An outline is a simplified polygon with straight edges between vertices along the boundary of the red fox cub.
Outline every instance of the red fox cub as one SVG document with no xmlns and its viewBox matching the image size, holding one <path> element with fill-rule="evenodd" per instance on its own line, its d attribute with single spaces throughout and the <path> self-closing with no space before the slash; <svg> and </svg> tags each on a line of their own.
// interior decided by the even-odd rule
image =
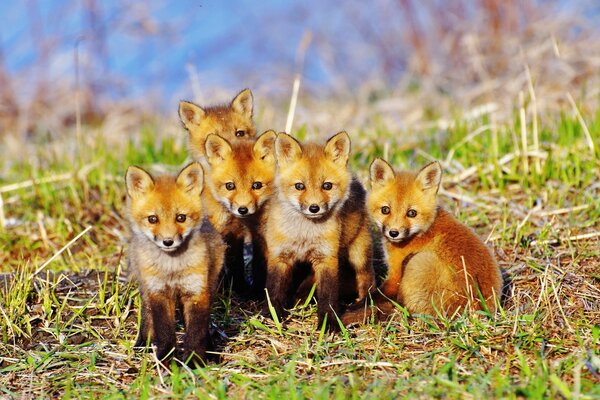
<svg viewBox="0 0 600 400">
<path fill-rule="evenodd" d="M 145 346 L 150 338 L 156 347 L 156 356 L 162 360 L 166 360 L 176 344 L 176 307 L 181 306 L 185 325 L 185 335 L 182 360 L 198 364 L 204 359 L 207 344 L 211 299 L 216 289 L 218 277 L 223 263 L 224 245 L 220 237 L 204 219 L 200 198 L 203 187 L 203 171 L 201 165 L 194 162 L 183 169 L 178 176 L 152 176 L 141 168 L 130 166 L 126 174 L 127 200 L 127 212 L 131 230 L 128 255 L 128 264 L 138 280 L 142 299 L 141 322 L 136 347 Z"/>
<path fill-rule="evenodd" d="M 179 105 L 179 115 L 181 120 L 189 134 L 189 148 L 194 159 L 203 163 L 205 155 L 205 141 L 208 135 L 212 133 L 217 134 L 230 141 L 234 141 L 238 139 L 253 138 L 256 133 L 253 121 L 253 98 L 252 93 L 249 89 L 245 89 L 238 93 L 229 105 L 224 105 L 212 106 L 203 108 L 191 102 L 185 101 L 181 101 Z"/>
<path fill-rule="evenodd" d="M 275 131 L 269 130 L 260 135 L 255 142 L 251 140 L 230 142 L 220 136 L 212 134 L 207 137 L 205 145 L 205 151 L 209 167 L 206 182 L 214 201 L 210 209 L 214 215 L 224 214 L 224 218 L 235 218 L 242 222 L 250 231 L 252 235 L 253 254 L 252 263 L 252 284 L 248 294 L 254 298 L 261 298 L 264 294 L 266 274 L 266 262 L 264 258 L 264 240 L 257 230 L 261 223 L 263 212 L 263 206 L 273 192 L 274 188 L 275 161 L 274 156 L 274 146 L 276 135 Z"/>
<path fill-rule="evenodd" d="M 375 304 L 384 316 L 394 310 L 392 304 L 386 297 L 404 306 L 412 313 L 440 314 L 450 316 L 469 305 L 480 310 L 482 299 L 490 310 L 494 310 L 501 294 L 502 280 L 500 271 L 491 252 L 472 230 L 458 221 L 449 213 L 437 205 L 436 199 L 441 180 L 442 170 L 438 162 L 430 163 L 417 173 L 396 171 L 383 159 L 375 159 L 370 168 L 370 180 L 372 189 L 368 201 L 369 211 L 377 226 L 382 230 L 389 267 L 388 276 L 380 290 L 386 296 L 374 295 Z M 343 318 L 345 324 L 362 320 L 369 313 L 364 308 L 346 312 Z"/>
<path fill-rule="evenodd" d="M 231 142 L 253 138 L 256 134 L 253 121 L 253 98 L 252 93 L 249 89 L 245 89 L 235 96 L 229 105 L 212 106 L 203 108 L 191 102 L 181 101 L 179 107 L 179 116 L 189 134 L 189 147 L 193 159 L 200 162 L 206 170 L 208 166 L 206 158 L 205 147 L 206 138 L 211 134 L 217 134 Z M 241 222 L 227 212 L 209 190 L 205 190 L 201 196 L 210 222 L 222 237 L 227 245 L 225 256 L 225 287 L 231 286 L 234 291 L 240 294 L 246 294 L 248 290 L 245 276 L 243 255 L 246 230 Z"/>
<path fill-rule="evenodd" d="M 353 177 L 347 166 L 350 149 L 350 138 L 346 132 L 340 132 L 329 139 L 324 146 L 313 143 L 300 143 L 285 133 L 278 134 L 275 144 L 276 164 L 276 194 L 267 205 L 265 223 L 260 228 L 266 244 L 267 274 L 266 286 L 270 300 L 278 316 L 282 316 L 294 289 L 291 284 L 295 269 L 308 262 L 312 267 L 316 284 L 319 326 L 326 318 L 328 329 L 336 329 L 341 275 L 350 269 L 358 298 L 366 296 L 374 284 L 374 273 L 371 261 L 372 253 L 372 242 L 369 230 L 369 220 L 366 205 L 366 192 L 358 180 Z M 270 315 L 267 301 L 263 313 Z"/>
</svg>

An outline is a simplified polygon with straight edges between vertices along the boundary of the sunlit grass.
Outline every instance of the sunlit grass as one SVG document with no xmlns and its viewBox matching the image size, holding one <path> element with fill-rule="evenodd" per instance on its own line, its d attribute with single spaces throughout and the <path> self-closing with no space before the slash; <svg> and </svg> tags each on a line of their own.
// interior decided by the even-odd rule
<svg viewBox="0 0 600 400">
<path fill-rule="evenodd" d="M 598 149 L 593 155 L 586 146 L 578 120 L 563 115 L 540 123 L 540 170 L 536 170 L 534 156 L 529 159 L 529 172 L 525 174 L 521 153 L 511 134 L 515 126 L 501 125 L 495 140 L 490 129 L 463 141 L 488 120 L 460 122 L 441 133 L 423 132 L 417 145 L 397 148 L 389 144 L 398 133 L 382 130 L 375 139 L 365 132 L 349 132 L 354 141 L 352 166 L 363 179 L 374 156 L 385 156 L 397 167 L 418 168 L 433 158 L 443 160 L 445 169 L 442 203 L 489 242 L 511 281 L 503 307 L 495 317 L 480 313 L 444 320 L 398 313 L 388 322 L 348 328 L 334 336 L 317 327 L 314 303 L 301 303 L 281 322 L 260 317 L 260 304 L 242 303 L 225 289 L 215 301 L 213 312 L 214 359 L 205 368 L 190 370 L 180 364 L 167 372 L 156 363 L 152 353 L 137 353 L 131 348 L 136 335 L 140 303 L 135 284 L 128 280 L 124 259 L 126 227 L 123 221 L 124 171 L 129 164 L 149 165 L 157 163 L 176 168 L 186 161 L 185 136 L 160 138 L 151 125 L 142 127 L 136 140 L 124 140 L 122 146 L 112 146 L 100 136 L 89 139 L 81 157 L 60 157 L 40 151 L 37 167 L 14 160 L 0 186 L 70 174 L 62 179 L 34 184 L 2 194 L 4 215 L 13 222 L 0 231 L 1 258 L 0 305 L 0 397 L 190 398 L 395 398 L 400 397 L 497 398 L 538 397 L 591 398 L 600 396 L 598 381 L 600 362 L 598 290 L 600 282 L 598 236 L 578 240 L 577 235 L 597 233 L 600 212 Z M 40 271 L 39 267 L 90 225 L 91 229 Z M 587 121 L 597 133 L 598 118 Z"/>
</svg>

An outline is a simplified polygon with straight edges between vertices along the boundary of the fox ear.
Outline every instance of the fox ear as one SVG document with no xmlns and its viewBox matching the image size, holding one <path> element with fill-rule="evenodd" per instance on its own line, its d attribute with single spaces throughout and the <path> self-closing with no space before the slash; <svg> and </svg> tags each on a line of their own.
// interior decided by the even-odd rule
<svg viewBox="0 0 600 400">
<path fill-rule="evenodd" d="M 269 163 L 273 163 L 275 160 L 274 154 L 275 148 L 275 142 L 277 135 L 274 130 L 268 130 L 261 134 L 257 139 L 253 147 L 254 156 Z"/>
<path fill-rule="evenodd" d="M 199 125 L 201 121 L 205 116 L 206 112 L 199 106 L 191 102 L 185 101 L 180 101 L 178 110 L 180 119 L 183 123 L 185 127 L 189 129 L 191 126 L 195 126 Z"/>
<path fill-rule="evenodd" d="M 221 161 L 226 159 L 230 156 L 232 152 L 232 148 L 228 141 L 218 135 L 214 134 L 209 134 L 205 142 L 205 150 L 207 158 L 210 164 Z"/>
<path fill-rule="evenodd" d="M 231 103 L 231 107 L 235 112 L 244 116 L 251 119 L 253 114 L 253 97 L 252 93 L 250 89 L 244 89 L 233 99 Z"/>
<path fill-rule="evenodd" d="M 184 168 L 180 172 L 176 179 L 176 182 L 179 187 L 192 195 L 200 196 L 203 188 L 203 170 L 201 166 L 198 162 L 192 162 Z"/>
<path fill-rule="evenodd" d="M 286 133 L 282 132 L 277 135 L 275 142 L 275 158 L 278 163 L 288 163 L 293 161 L 299 158 L 302 154 L 302 148 L 299 142 L 291 136 Z"/>
<path fill-rule="evenodd" d="M 394 179 L 395 173 L 391 165 L 384 160 L 380 158 L 376 158 L 371 164 L 370 169 L 370 182 L 373 187 L 384 183 Z"/>
<path fill-rule="evenodd" d="M 127 168 L 126 177 L 126 184 L 127 192 L 129 196 L 133 197 L 137 195 L 142 195 L 146 193 L 151 190 L 154 186 L 154 181 L 151 175 L 147 172 L 141 168 L 135 166 L 131 166 Z"/>
<path fill-rule="evenodd" d="M 416 180 L 420 185 L 422 190 L 425 191 L 434 190 L 436 194 L 441 183 L 442 169 L 440 164 L 437 160 L 423 167 L 417 174 Z"/>
<path fill-rule="evenodd" d="M 334 163 L 346 166 L 350 151 L 350 139 L 348 135 L 345 131 L 341 131 L 332 137 L 328 140 L 325 146 L 324 152 Z"/>
</svg>

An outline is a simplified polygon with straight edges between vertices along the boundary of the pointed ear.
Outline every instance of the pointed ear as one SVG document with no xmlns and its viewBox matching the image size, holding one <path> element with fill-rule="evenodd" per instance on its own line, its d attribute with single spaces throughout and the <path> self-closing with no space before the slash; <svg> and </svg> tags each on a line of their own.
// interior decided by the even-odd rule
<svg viewBox="0 0 600 400">
<path fill-rule="evenodd" d="M 417 174 L 416 180 L 420 185 L 422 190 L 425 191 L 433 190 L 436 194 L 441 183 L 442 169 L 440 164 L 437 160 L 423 167 Z"/>
<path fill-rule="evenodd" d="M 253 97 L 252 93 L 250 89 L 244 89 L 233 99 L 231 103 L 231 107 L 235 112 L 244 116 L 251 119 L 253 114 Z"/>
<path fill-rule="evenodd" d="M 193 162 L 182 169 L 176 179 L 177 186 L 192 195 L 200 196 L 203 188 L 203 170 L 201 166 L 198 162 Z"/>
<path fill-rule="evenodd" d="M 185 101 L 180 101 L 179 106 L 179 116 L 185 127 L 189 129 L 191 126 L 195 126 L 199 125 L 201 121 L 205 116 L 206 112 L 199 106 L 191 102 Z"/>
<path fill-rule="evenodd" d="M 394 179 L 395 173 L 391 165 L 384 160 L 380 158 L 376 158 L 371 164 L 370 169 L 370 178 L 371 186 L 374 187 L 381 185 Z"/>
<path fill-rule="evenodd" d="M 274 130 L 268 130 L 261 134 L 257 139 L 253 147 L 254 156 L 266 162 L 270 163 L 274 163 L 275 159 L 275 142 L 277 135 Z"/>
<path fill-rule="evenodd" d="M 348 135 L 345 131 L 342 131 L 330 138 L 327 142 L 325 146 L 324 152 L 334 163 L 346 166 L 350 151 L 350 139 Z"/>
<path fill-rule="evenodd" d="M 209 134 L 205 142 L 205 150 L 207 158 L 210 164 L 214 164 L 216 162 L 222 161 L 226 159 L 230 156 L 232 152 L 232 148 L 228 141 L 218 135 L 214 134 Z"/>
<path fill-rule="evenodd" d="M 153 189 L 154 185 L 154 181 L 151 175 L 147 172 L 141 168 L 135 166 L 131 166 L 127 169 L 126 176 L 126 186 L 128 195 L 132 197 L 142 195 L 148 192 Z"/>
<path fill-rule="evenodd" d="M 291 136 L 286 133 L 282 132 L 278 134 L 275 143 L 275 158 L 278 163 L 289 163 L 299 158 L 302 154 L 302 148 L 299 142 Z"/>
</svg>

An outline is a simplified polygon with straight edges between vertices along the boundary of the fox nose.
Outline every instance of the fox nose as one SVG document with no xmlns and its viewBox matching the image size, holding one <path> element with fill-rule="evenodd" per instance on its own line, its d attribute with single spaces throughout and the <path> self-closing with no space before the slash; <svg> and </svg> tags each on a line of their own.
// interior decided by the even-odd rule
<svg viewBox="0 0 600 400">
<path fill-rule="evenodd" d="M 318 213 L 320 209 L 320 207 L 316 204 L 311 204 L 309 207 L 309 211 L 312 213 Z"/>
<path fill-rule="evenodd" d="M 163 240 L 163 244 L 167 247 L 169 247 L 173 245 L 174 244 L 174 240 L 170 239 L 172 238 L 168 238 Z"/>
<path fill-rule="evenodd" d="M 248 208 L 246 207 L 240 207 L 239 206 L 238 211 L 240 215 L 244 215 L 248 213 Z"/>
<path fill-rule="evenodd" d="M 397 230 L 391 230 L 390 229 L 389 234 L 392 238 L 395 238 L 399 236 L 400 232 Z"/>
</svg>

